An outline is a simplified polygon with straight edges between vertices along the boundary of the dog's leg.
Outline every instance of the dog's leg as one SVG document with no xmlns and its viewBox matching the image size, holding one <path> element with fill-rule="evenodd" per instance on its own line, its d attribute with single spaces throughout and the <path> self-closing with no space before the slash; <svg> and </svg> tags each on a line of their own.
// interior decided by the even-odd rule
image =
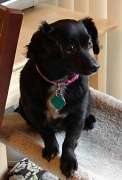
<svg viewBox="0 0 122 180">
<path fill-rule="evenodd" d="M 58 155 L 59 151 L 59 145 L 57 141 L 53 130 L 47 127 L 43 128 L 41 131 L 41 135 L 44 141 L 45 147 L 43 150 L 42 154 L 44 158 L 48 160 L 49 161 L 54 158 L 54 157 Z"/>
<path fill-rule="evenodd" d="M 66 118 L 67 123 L 66 126 L 66 136 L 63 145 L 62 150 L 61 163 L 60 167 L 62 172 L 66 177 L 67 178 L 72 177 L 74 175 L 74 171 L 76 171 L 78 167 L 78 165 L 77 160 L 75 155 L 74 150 L 77 145 L 77 141 L 80 135 L 82 129 L 84 125 L 84 123 L 82 121 L 80 112 L 79 114 L 77 113 L 76 115 L 75 113 L 70 115 Z"/>
<path fill-rule="evenodd" d="M 57 141 L 55 135 L 54 131 L 48 127 L 43 125 L 43 122 L 42 124 L 40 114 L 42 114 L 41 111 L 38 115 L 35 111 L 31 110 L 32 111 L 28 110 L 30 109 L 26 110 L 26 114 L 31 118 L 28 119 L 24 112 L 23 107 L 20 103 L 18 110 L 17 108 L 16 112 L 19 112 L 28 123 L 37 129 L 41 136 L 44 141 L 45 147 L 43 150 L 42 154 L 44 158 L 48 160 L 49 161 L 54 158 L 54 157 L 58 155 L 59 151 L 59 146 Z"/>
<path fill-rule="evenodd" d="M 96 118 L 91 114 L 92 104 L 92 100 L 90 92 L 89 95 L 88 107 L 86 115 L 85 124 L 83 130 L 87 130 L 85 131 L 92 130 L 93 129 L 96 121 Z"/>
<path fill-rule="evenodd" d="M 91 114 L 90 113 L 89 117 L 86 118 L 85 123 L 83 130 L 87 130 L 85 131 L 92 130 L 93 129 L 96 121 L 96 118 Z"/>
</svg>

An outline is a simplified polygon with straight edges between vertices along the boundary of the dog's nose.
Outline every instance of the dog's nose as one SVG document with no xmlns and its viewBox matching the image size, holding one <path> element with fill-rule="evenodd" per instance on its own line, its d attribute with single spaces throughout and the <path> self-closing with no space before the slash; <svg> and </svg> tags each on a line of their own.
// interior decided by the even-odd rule
<svg viewBox="0 0 122 180">
<path fill-rule="evenodd" d="M 95 63 L 93 67 L 92 68 L 92 73 L 93 73 L 97 72 L 100 66 L 98 63 Z"/>
</svg>

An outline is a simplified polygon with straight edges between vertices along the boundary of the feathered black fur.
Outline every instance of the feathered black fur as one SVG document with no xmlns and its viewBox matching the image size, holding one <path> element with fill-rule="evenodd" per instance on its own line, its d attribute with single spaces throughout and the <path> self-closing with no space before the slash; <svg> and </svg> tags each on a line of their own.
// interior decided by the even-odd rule
<svg viewBox="0 0 122 180">
<path fill-rule="evenodd" d="M 99 54 L 99 48 L 98 33 L 95 24 L 91 18 L 85 18 L 78 21 L 69 19 L 61 20 L 51 24 L 46 23 L 48 22 L 43 22 L 37 32 L 33 34 L 30 44 L 26 47 L 28 48 L 27 55 L 28 61 L 23 69 L 21 73 L 20 80 L 20 89 L 21 95 L 18 109 L 16 110 L 32 125 L 38 130 L 44 141 L 45 147 L 43 151 L 43 157 L 49 161 L 57 155 L 59 151 L 59 146 L 54 133 L 61 131 L 66 131 L 66 135 L 62 146 L 61 165 L 60 165 L 62 173 L 68 178 L 73 176 L 75 170 L 77 170 L 77 161 L 74 152 L 80 134 L 83 129 L 92 129 L 95 121 L 95 117 L 91 113 L 91 97 L 89 92 L 88 81 L 88 76 L 98 71 L 99 66 L 98 62 L 90 55 L 89 50 L 92 45 L 94 54 Z M 66 105 L 59 110 L 56 109 L 51 103 L 51 99 L 55 94 L 57 87 L 54 85 L 46 81 L 39 73 L 36 68 L 36 64 L 44 76 L 51 81 L 56 82 L 63 82 L 68 80 L 72 78 L 76 73 L 79 74 L 79 78 L 74 82 L 66 87 L 62 86 L 60 87 L 62 95 L 65 99 Z"/>
</svg>

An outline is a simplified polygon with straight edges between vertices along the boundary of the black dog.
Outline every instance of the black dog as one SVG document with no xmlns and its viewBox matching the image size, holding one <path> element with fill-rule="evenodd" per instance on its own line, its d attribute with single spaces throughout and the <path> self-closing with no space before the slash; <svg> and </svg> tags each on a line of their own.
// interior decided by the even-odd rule
<svg viewBox="0 0 122 180">
<path fill-rule="evenodd" d="M 90 55 L 89 50 L 92 44 L 94 54 L 98 54 L 99 50 L 98 33 L 95 24 L 91 18 L 85 18 L 78 21 L 66 19 L 67 20 L 60 20 L 49 25 L 44 21 L 37 32 L 35 32 L 28 47 L 27 58 L 30 58 L 21 72 L 20 83 L 20 90 L 21 94 L 18 111 L 25 119 L 39 131 L 44 141 L 45 147 L 43 151 L 43 157 L 49 161 L 57 155 L 59 151 L 59 146 L 54 133 L 61 131 L 66 131 L 66 135 L 63 143 L 60 168 L 62 172 L 67 178 L 72 177 L 78 165 L 74 151 L 80 134 L 83 129 L 92 129 L 96 118 L 90 114 L 91 108 L 91 99 L 88 84 L 88 76 L 98 71 L 99 65 L 95 59 Z"/>
</svg>

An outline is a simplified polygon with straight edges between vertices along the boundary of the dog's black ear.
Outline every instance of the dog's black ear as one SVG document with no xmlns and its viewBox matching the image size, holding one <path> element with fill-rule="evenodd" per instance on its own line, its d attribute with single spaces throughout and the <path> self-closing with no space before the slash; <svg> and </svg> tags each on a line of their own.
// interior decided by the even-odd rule
<svg viewBox="0 0 122 180">
<path fill-rule="evenodd" d="M 32 36 L 30 43 L 26 46 L 27 48 L 27 52 L 26 56 L 27 58 L 31 58 L 34 59 L 35 53 L 36 51 L 37 53 L 38 48 L 40 45 L 39 38 L 40 40 L 40 34 L 37 32 L 39 31 L 35 32 Z"/>
<path fill-rule="evenodd" d="M 45 21 L 42 22 L 41 30 L 45 33 L 49 34 L 53 29 L 54 28 Z"/>
<path fill-rule="evenodd" d="M 94 54 L 99 54 L 100 48 L 99 47 L 98 32 L 94 22 L 93 23 L 93 19 L 89 17 L 87 17 L 81 20 L 87 30 L 89 35 L 91 36 L 91 40 L 93 45 L 93 50 Z"/>
<path fill-rule="evenodd" d="M 51 31 L 53 31 L 53 27 L 46 22 L 44 20 L 38 30 L 38 31 L 34 33 L 29 44 L 28 46 L 27 44 L 27 58 L 32 58 L 30 59 L 36 60 L 41 58 L 46 59 L 48 53 L 48 57 L 52 58 L 53 55 L 53 57 L 56 56 L 54 57 L 61 56 L 62 54 L 62 49 L 60 44 L 53 38 L 52 37 L 50 34 Z"/>
</svg>

